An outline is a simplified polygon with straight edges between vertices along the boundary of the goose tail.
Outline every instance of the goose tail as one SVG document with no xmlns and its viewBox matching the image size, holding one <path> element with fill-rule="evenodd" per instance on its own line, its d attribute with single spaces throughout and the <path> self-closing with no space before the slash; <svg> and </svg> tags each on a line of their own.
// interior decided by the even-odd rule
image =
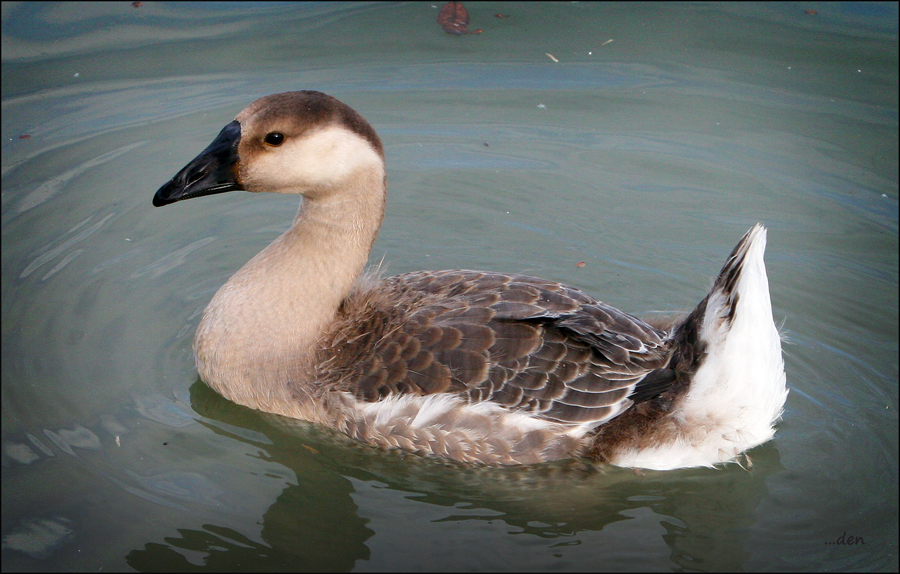
<svg viewBox="0 0 900 574">
<path fill-rule="evenodd" d="M 768 441 L 775 435 L 774 423 L 781 416 L 787 393 L 780 336 L 773 319 L 764 255 L 766 244 L 766 229 L 758 223 L 746 233 L 734 249 L 717 277 L 709 294 L 673 333 L 676 340 L 676 354 L 692 357 L 696 370 L 681 406 L 683 416 L 708 428 L 706 447 L 715 451 L 708 454 L 709 462 L 725 462 L 731 460 L 743 451 Z"/>
</svg>

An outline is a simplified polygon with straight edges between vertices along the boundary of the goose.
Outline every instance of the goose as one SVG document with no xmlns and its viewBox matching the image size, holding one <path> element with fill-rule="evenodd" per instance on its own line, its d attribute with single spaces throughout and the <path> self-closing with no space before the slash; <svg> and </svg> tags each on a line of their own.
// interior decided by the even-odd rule
<svg viewBox="0 0 900 574">
<path fill-rule="evenodd" d="M 766 228 L 757 223 L 738 242 L 705 298 L 683 319 L 657 327 L 561 283 L 523 275 L 466 270 L 418 271 L 385 278 L 365 266 L 384 216 L 387 189 L 384 148 L 375 130 L 359 113 L 337 99 L 317 91 L 294 91 L 261 97 L 238 114 L 200 154 L 155 193 L 153 206 L 236 190 L 301 195 L 303 200 L 290 228 L 243 266 L 217 291 L 203 313 L 192 345 L 200 379 L 225 398 L 247 407 L 330 427 L 368 444 L 483 465 L 533 464 L 573 457 L 625 467 L 665 470 L 740 462 L 742 453 L 773 438 L 788 393 L 779 333 L 774 323 L 765 264 Z"/>
</svg>

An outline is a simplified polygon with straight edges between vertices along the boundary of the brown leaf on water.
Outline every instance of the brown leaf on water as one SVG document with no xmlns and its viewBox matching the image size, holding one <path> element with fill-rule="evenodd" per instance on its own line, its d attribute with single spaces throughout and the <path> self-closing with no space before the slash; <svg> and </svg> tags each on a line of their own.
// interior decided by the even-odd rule
<svg viewBox="0 0 900 574">
<path fill-rule="evenodd" d="M 452 1 L 444 5 L 439 14 L 437 21 L 445 32 L 457 35 L 469 33 L 467 26 L 469 22 L 469 17 L 467 12 L 460 2 Z"/>
<path fill-rule="evenodd" d="M 505 15 L 501 13 L 498 13 L 494 15 L 497 18 L 509 18 L 509 15 Z"/>
</svg>

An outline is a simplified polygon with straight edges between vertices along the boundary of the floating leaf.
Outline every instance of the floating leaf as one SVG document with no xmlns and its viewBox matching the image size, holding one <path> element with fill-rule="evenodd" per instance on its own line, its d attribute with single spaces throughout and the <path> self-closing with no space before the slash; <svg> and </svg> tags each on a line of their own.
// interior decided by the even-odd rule
<svg viewBox="0 0 900 574">
<path fill-rule="evenodd" d="M 452 1 L 444 5 L 439 14 L 437 21 L 445 32 L 457 35 L 469 33 L 467 26 L 469 22 L 469 17 L 467 12 L 460 2 Z"/>
</svg>

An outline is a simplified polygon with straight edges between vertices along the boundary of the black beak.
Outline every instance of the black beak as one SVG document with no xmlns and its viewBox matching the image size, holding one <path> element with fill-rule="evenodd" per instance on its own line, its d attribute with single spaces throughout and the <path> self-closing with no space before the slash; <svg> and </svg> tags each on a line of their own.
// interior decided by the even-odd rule
<svg viewBox="0 0 900 574">
<path fill-rule="evenodd" d="M 236 170 L 238 159 L 238 145 L 240 141 L 241 129 L 239 122 L 233 121 L 224 127 L 212 143 L 192 161 L 157 191 L 153 199 L 153 205 L 159 207 L 182 200 L 208 195 L 243 189 L 237 179 Z"/>
</svg>

